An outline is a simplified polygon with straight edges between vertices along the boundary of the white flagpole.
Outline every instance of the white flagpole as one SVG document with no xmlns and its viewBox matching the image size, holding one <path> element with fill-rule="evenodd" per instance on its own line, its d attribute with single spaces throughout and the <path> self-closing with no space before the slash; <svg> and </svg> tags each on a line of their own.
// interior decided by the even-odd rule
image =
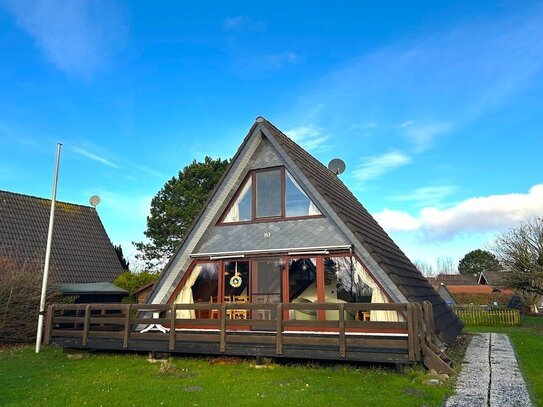
<svg viewBox="0 0 543 407">
<path fill-rule="evenodd" d="M 39 353 L 41 345 L 43 333 L 43 323 L 47 288 L 47 284 L 49 269 L 51 249 L 53 230 L 55 209 L 57 186 L 60 155 L 62 144 L 58 142 L 57 148 L 55 168 L 54 175 L 52 196 L 48 234 L 45 261 L 43 274 L 43 278 L 38 321 L 36 346 L 35 352 Z"/>
</svg>

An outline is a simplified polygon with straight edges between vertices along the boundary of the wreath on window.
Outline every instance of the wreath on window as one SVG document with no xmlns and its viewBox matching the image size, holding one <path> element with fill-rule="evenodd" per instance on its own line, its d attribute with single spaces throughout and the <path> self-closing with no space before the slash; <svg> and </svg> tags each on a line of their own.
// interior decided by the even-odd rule
<svg viewBox="0 0 543 407">
<path fill-rule="evenodd" d="M 237 265 L 237 261 L 235 264 L 235 275 L 230 279 L 229 284 L 234 288 L 239 288 L 241 285 L 243 280 L 242 279 L 241 275 L 238 271 Z"/>
</svg>

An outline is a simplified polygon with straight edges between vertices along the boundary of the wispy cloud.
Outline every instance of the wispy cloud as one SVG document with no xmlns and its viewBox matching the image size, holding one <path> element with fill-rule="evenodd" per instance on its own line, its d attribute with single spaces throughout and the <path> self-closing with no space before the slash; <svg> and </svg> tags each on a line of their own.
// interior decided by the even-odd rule
<svg viewBox="0 0 543 407">
<path fill-rule="evenodd" d="M 355 179 L 362 181 L 366 181 L 378 178 L 388 172 L 405 165 L 409 164 L 412 160 L 410 157 L 398 151 L 392 151 L 378 156 L 366 157 L 356 170 L 353 173 Z"/>
<path fill-rule="evenodd" d="M 330 138 L 330 136 L 322 134 L 321 129 L 316 128 L 309 126 L 301 126 L 285 131 L 286 136 L 287 135 L 307 150 L 323 150 L 326 148 L 326 144 Z"/>
<path fill-rule="evenodd" d="M 79 147 L 74 147 L 73 146 L 72 151 L 78 154 L 91 160 L 95 161 L 112 168 L 120 168 L 120 166 L 105 158 L 89 151 Z"/>
<path fill-rule="evenodd" d="M 47 58 L 59 69 L 69 74 L 87 76 L 107 65 L 115 51 L 123 45 L 126 39 L 128 29 L 120 11 L 112 2 L 96 1 L 97 2 L 53 0 L 46 1 L 32 0 L 10 0 L 5 3 L 5 7 L 16 19 L 19 26 L 30 35 Z"/>
<path fill-rule="evenodd" d="M 434 206 L 442 204 L 443 200 L 458 190 L 457 185 L 441 185 L 439 186 L 430 186 L 418 188 L 410 192 L 391 196 L 390 199 L 401 202 L 410 202 L 419 207 L 426 206 Z"/>
<path fill-rule="evenodd" d="M 245 16 L 235 16 L 223 19 L 222 23 L 222 27 L 227 30 L 246 31 L 253 32 L 258 31 L 256 32 L 266 31 L 266 25 L 264 22 Z"/>
<path fill-rule="evenodd" d="M 264 55 L 260 57 L 263 63 L 269 67 L 274 69 L 278 69 L 287 64 L 296 64 L 302 61 L 302 57 L 296 53 L 289 51 L 282 52 L 273 54 Z"/>
<path fill-rule="evenodd" d="M 348 134 L 351 122 L 401 123 L 395 126 L 381 126 L 373 134 L 380 146 L 384 137 L 398 142 L 397 134 L 408 141 L 413 153 L 421 153 L 436 145 L 440 137 L 457 133 L 466 126 L 492 111 L 509 103 L 518 95 L 527 90 L 543 69 L 543 6 L 518 7 L 517 12 L 501 18 L 465 20 L 456 24 L 438 28 L 432 27 L 415 37 L 407 37 L 347 61 L 343 66 L 323 76 L 320 81 L 311 80 L 301 94 L 296 107 L 291 109 L 292 114 L 318 125 L 335 123 L 334 132 L 338 134 Z"/>
<path fill-rule="evenodd" d="M 496 232 L 514 225 L 531 217 L 540 216 L 543 212 L 543 183 L 533 186 L 526 194 L 515 193 L 472 198 L 467 199 L 445 210 L 441 210 L 434 207 L 427 207 L 421 210 L 418 215 L 413 216 L 405 212 L 387 209 L 373 215 L 388 232 L 409 231 L 419 231 L 421 239 L 431 241 L 449 240 L 459 234 L 495 231 Z"/>
</svg>

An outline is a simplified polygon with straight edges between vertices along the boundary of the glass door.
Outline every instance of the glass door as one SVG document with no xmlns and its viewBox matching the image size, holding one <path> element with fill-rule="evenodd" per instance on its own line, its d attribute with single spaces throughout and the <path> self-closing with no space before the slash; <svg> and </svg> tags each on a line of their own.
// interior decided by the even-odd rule
<svg viewBox="0 0 543 407">
<path fill-rule="evenodd" d="M 275 258 L 271 259 L 261 259 L 252 261 L 250 284 L 251 290 L 251 302 L 255 303 L 276 304 L 281 302 L 281 280 L 283 264 L 281 258 Z M 276 308 L 271 309 L 253 310 L 252 319 L 267 320 L 272 321 L 276 319 Z M 253 329 L 275 329 L 275 323 L 271 321 L 269 326 L 265 326 L 253 327 Z"/>
</svg>

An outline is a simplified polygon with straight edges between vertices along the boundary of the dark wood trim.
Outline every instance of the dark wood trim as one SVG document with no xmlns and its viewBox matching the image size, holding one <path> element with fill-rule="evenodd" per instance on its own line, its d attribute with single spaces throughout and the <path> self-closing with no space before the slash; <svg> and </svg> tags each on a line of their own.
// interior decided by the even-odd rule
<svg viewBox="0 0 543 407">
<path fill-rule="evenodd" d="M 324 215 L 320 214 L 321 215 L 312 215 L 292 217 L 287 217 L 283 218 L 279 217 L 259 218 L 255 220 L 248 221 L 244 221 L 232 222 L 216 224 L 216 226 L 222 227 L 227 226 L 242 225 L 262 223 L 267 223 L 285 221 L 291 221 L 302 220 L 313 219 L 324 218 Z"/>
</svg>

